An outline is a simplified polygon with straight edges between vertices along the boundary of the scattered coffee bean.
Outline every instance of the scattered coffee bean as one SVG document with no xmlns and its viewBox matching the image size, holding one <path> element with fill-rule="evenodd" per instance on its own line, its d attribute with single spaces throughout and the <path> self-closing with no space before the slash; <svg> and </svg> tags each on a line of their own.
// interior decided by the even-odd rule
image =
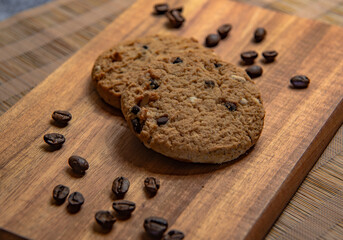
<svg viewBox="0 0 343 240">
<path fill-rule="evenodd" d="M 140 119 L 139 118 L 135 118 L 131 120 L 132 125 L 135 132 L 139 134 L 141 133 L 143 126 L 140 122 Z"/>
<path fill-rule="evenodd" d="M 61 204 L 65 202 L 66 199 L 69 194 L 69 188 L 66 186 L 59 184 L 61 185 L 57 185 L 53 190 L 53 198 L 56 202 L 57 204 Z"/>
<path fill-rule="evenodd" d="M 160 4 L 155 4 L 154 7 L 156 14 L 163 14 L 167 12 L 169 8 L 169 7 L 167 3 L 162 3 Z"/>
<path fill-rule="evenodd" d="M 150 81 L 150 87 L 153 89 L 157 89 L 159 86 L 158 82 L 156 80 L 152 79 L 148 80 Z"/>
<path fill-rule="evenodd" d="M 134 105 L 131 109 L 131 111 L 133 114 L 137 114 L 140 110 L 140 107 L 138 105 Z"/>
<path fill-rule="evenodd" d="M 118 214 L 127 216 L 131 214 L 135 209 L 136 208 L 136 204 L 133 202 L 125 200 L 117 200 L 113 202 L 113 208 Z"/>
<path fill-rule="evenodd" d="M 267 33 L 265 29 L 263 28 L 257 28 L 254 33 L 254 38 L 255 42 L 261 42 L 265 37 Z"/>
<path fill-rule="evenodd" d="M 148 49 L 148 46 L 146 45 L 141 46 L 145 49 Z"/>
<path fill-rule="evenodd" d="M 176 230 L 170 230 L 168 233 L 163 236 L 163 240 L 181 240 L 185 238 L 183 237 L 185 237 L 183 232 Z"/>
<path fill-rule="evenodd" d="M 71 156 L 68 161 L 69 164 L 73 171 L 78 174 L 84 174 L 87 169 L 88 171 L 89 165 L 87 161 L 87 160 L 79 156 Z"/>
<path fill-rule="evenodd" d="M 222 39 L 226 38 L 228 34 L 231 30 L 232 29 L 232 25 L 230 24 L 225 24 L 221 26 L 217 29 L 217 31 L 221 38 Z"/>
<path fill-rule="evenodd" d="M 262 75 L 263 71 L 262 67 L 261 67 L 257 65 L 253 65 L 249 67 L 246 70 L 247 74 L 252 78 L 256 78 Z"/>
<path fill-rule="evenodd" d="M 310 80 L 307 76 L 303 75 L 299 75 L 292 77 L 290 80 L 291 86 L 296 89 L 300 89 L 307 88 L 310 82 Z"/>
<path fill-rule="evenodd" d="M 168 227 L 168 224 L 167 220 L 164 219 L 159 217 L 150 217 L 145 219 L 144 224 L 145 231 L 149 234 L 155 237 L 161 237 Z"/>
<path fill-rule="evenodd" d="M 219 63 L 214 63 L 214 66 L 217 68 L 221 67 L 223 65 Z"/>
<path fill-rule="evenodd" d="M 153 177 L 147 177 L 144 182 L 145 189 L 151 194 L 156 194 L 160 187 L 160 181 L 157 179 Z"/>
<path fill-rule="evenodd" d="M 163 125 L 167 123 L 169 119 L 167 116 L 163 116 L 159 118 L 155 121 L 157 121 L 157 125 L 159 126 Z"/>
<path fill-rule="evenodd" d="M 107 211 L 97 211 L 95 215 L 96 222 L 101 226 L 106 229 L 111 229 L 113 225 L 116 221 L 116 219 L 114 215 L 111 212 Z"/>
<path fill-rule="evenodd" d="M 84 198 L 82 194 L 78 192 L 75 192 L 69 195 L 68 201 L 69 205 L 68 206 L 68 210 L 73 213 L 78 212 L 83 204 L 84 202 Z"/>
<path fill-rule="evenodd" d="M 173 62 L 173 64 L 182 63 L 183 61 L 181 58 L 177 57 Z"/>
<path fill-rule="evenodd" d="M 113 193 L 119 198 L 123 198 L 124 196 L 127 192 L 130 186 L 130 183 L 128 179 L 124 177 L 117 177 L 113 182 L 112 189 Z"/>
<path fill-rule="evenodd" d="M 248 65 L 253 64 L 255 60 L 258 56 L 258 53 L 255 51 L 248 51 L 241 53 L 241 58 L 247 66 Z"/>
<path fill-rule="evenodd" d="M 274 51 L 264 51 L 262 54 L 265 59 L 265 62 L 273 62 L 278 54 L 278 52 L 277 52 L 273 50 Z"/>
<path fill-rule="evenodd" d="M 210 80 L 205 80 L 205 87 L 210 88 L 211 88 L 215 87 L 215 85 L 214 81 Z"/>
<path fill-rule="evenodd" d="M 55 147 L 61 147 L 65 141 L 65 137 L 61 134 L 55 133 L 52 133 L 44 135 L 44 141 L 48 144 Z"/>
<path fill-rule="evenodd" d="M 220 38 L 218 34 L 209 34 L 206 38 L 205 43 L 207 47 L 213 47 L 217 46 L 220 40 Z"/>
<path fill-rule="evenodd" d="M 183 23 L 185 20 L 181 13 L 178 9 L 172 9 L 166 13 L 166 15 L 172 27 L 177 28 L 181 27 Z"/>
<path fill-rule="evenodd" d="M 227 102 L 224 104 L 227 109 L 232 112 L 237 110 L 237 105 L 235 103 L 231 102 Z"/>
<path fill-rule="evenodd" d="M 70 114 L 68 111 L 59 110 L 57 110 L 53 112 L 52 117 L 57 123 L 64 124 L 68 123 L 72 118 L 71 112 Z"/>
</svg>

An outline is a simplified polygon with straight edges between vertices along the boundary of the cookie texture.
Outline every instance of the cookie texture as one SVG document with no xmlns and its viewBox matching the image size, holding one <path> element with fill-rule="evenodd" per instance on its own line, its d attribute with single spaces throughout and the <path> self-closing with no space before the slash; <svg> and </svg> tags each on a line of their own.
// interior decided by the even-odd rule
<svg viewBox="0 0 343 240">
<path fill-rule="evenodd" d="M 171 35 L 153 35 L 134 40 L 130 40 L 122 42 L 100 55 L 97 59 L 92 70 L 92 79 L 100 96 L 108 103 L 116 108 L 120 108 L 120 102 L 121 94 L 132 81 L 135 81 L 136 72 L 150 69 L 149 65 L 151 61 L 155 61 L 156 56 L 167 55 L 174 53 L 190 50 L 194 50 L 200 53 L 212 55 L 213 51 L 205 48 L 198 43 L 194 38 L 184 38 Z"/>
<path fill-rule="evenodd" d="M 149 64 L 149 68 L 136 74 L 135 79 L 123 92 L 121 102 L 121 109 L 130 127 L 134 133 L 147 147 L 172 158 L 185 161 L 205 163 L 223 163 L 237 158 L 253 146 L 257 141 L 262 131 L 265 114 L 260 94 L 254 83 L 243 70 L 212 55 L 204 55 L 192 50 L 161 56 Z"/>
</svg>

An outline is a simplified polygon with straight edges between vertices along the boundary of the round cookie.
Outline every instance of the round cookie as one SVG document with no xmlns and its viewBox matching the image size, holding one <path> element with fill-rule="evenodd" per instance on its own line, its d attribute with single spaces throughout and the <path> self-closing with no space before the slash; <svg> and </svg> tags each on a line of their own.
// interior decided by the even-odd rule
<svg viewBox="0 0 343 240">
<path fill-rule="evenodd" d="M 253 146 L 257 141 L 262 131 L 264 119 L 264 110 L 259 92 L 254 83 L 243 70 L 214 56 L 201 54 L 190 51 L 182 54 L 171 54 L 167 56 L 160 56 L 158 60 L 150 64 L 149 69 L 135 75 L 136 83 L 132 83 L 122 94 L 121 105 L 122 111 L 130 127 L 136 136 L 148 147 L 162 154 L 179 160 L 204 163 L 223 163 L 237 158 Z M 179 59 L 175 65 L 175 59 Z"/>
<path fill-rule="evenodd" d="M 125 41 L 102 53 L 97 59 L 92 70 L 92 79 L 100 96 L 108 103 L 116 108 L 120 108 L 120 98 L 122 93 L 129 84 L 133 81 L 136 71 L 149 70 L 149 63 L 158 56 L 178 52 L 182 52 L 186 50 L 195 50 L 205 54 L 213 54 L 213 51 L 205 48 L 198 43 L 194 38 L 185 38 L 169 35 L 153 35 L 134 40 Z"/>
</svg>

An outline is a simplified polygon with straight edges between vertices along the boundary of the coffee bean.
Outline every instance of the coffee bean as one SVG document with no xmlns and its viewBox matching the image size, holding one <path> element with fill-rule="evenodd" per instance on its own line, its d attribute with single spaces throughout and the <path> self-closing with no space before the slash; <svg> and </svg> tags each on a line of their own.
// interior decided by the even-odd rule
<svg viewBox="0 0 343 240">
<path fill-rule="evenodd" d="M 60 184 L 56 186 L 55 187 L 53 190 L 53 198 L 56 202 L 57 204 L 61 204 L 65 202 L 66 199 L 69 194 L 69 188 L 66 186 Z"/>
<path fill-rule="evenodd" d="M 205 87 L 210 88 L 211 88 L 215 87 L 215 85 L 214 81 L 210 80 L 205 80 Z"/>
<path fill-rule="evenodd" d="M 265 29 L 263 28 L 257 28 L 254 33 L 254 38 L 255 42 L 261 42 L 265 37 L 267 33 Z"/>
<path fill-rule="evenodd" d="M 71 112 L 70 114 L 68 111 L 59 110 L 57 110 L 53 112 L 52 117 L 57 123 L 65 124 L 69 122 L 72 118 Z"/>
<path fill-rule="evenodd" d="M 117 200 L 113 202 L 113 208 L 118 214 L 123 215 L 129 215 L 135 210 L 136 206 L 137 205 L 133 202 L 125 200 Z"/>
<path fill-rule="evenodd" d="M 209 34 L 206 38 L 205 42 L 207 47 L 213 47 L 217 46 L 220 40 L 220 38 L 218 34 Z"/>
<path fill-rule="evenodd" d="M 170 230 L 168 233 L 163 236 L 163 240 L 180 240 L 184 239 L 185 236 L 183 232 L 176 230 Z"/>
<path fill-rule="evenodd" d="M 145 189 L 151 194 L 156 194 L 160 187 L 160 181 L 157 179 L 153 177 L 147 177 L 144 182 Z"/>
<path fill-rule="evenodd" d="M 138 105 L 134 105 L 131 109 L 131 113 L 136 114 L 140 111 L 140 107 Z"/>
<path fill-rule="evenodd" d="M 296 89 L 300 89 L 307 88 L 310 82 L 310 80 L 307 76 L 303 75 L 299 75 L 292 77 L 290 80 L 291 86 Z"/>
<path fill-rule="evenodd" d="M 150 87 L 153 89 L 157 89 L 159 86 L 158 82 L 156 80 L 152 79 L 148 80 L 150 81 Z"/>
<path fill-rule="evenodd" d="M 185 20 L 181 13 L 178 9 L 172 9 L 166 13 L 166 15 L 169 21 L 171 26 L 175 28 L 180 28 Z"/>
<path fill-rule="evenodd" d="M 168 122 L 169 118 L 167 116 L 163 116 L 159 118 L 155 121 L 157 121 L 157 125 L 159 126 L 164 125 Z"/>
<path fill-rule="evenodd" d="M 274 51 L 264 51 L 262 54 L 265 59 L 265 62 L 273 62 L 278 54 L 277 52 L 273 50 Z"/>
<path fill-rule="evenodd" d="M 145 231 L 149 234 L 155 237 L 161 237 L 168 227 L 168 224 L 167 220 L 164 219 L 159 217 L 150 217 L 145 219 L 144 224 Z"/>
<path fill-rule="evenodd" d="M 130 183 L 128 179 L 124 177 L 117 177 L 113 182 L 112 189 L 113 193 L 119 198 L 123 198 L 124 196 L 127 192 L 130 186 Z"/>
<path fill-rule="evenodd" d="M 116 219 L 114 215 L 111 212 L 107 211 L 97 211 L 95 215 L 96 222 L 101 226 L 106 229 L 111 229 L 113 225 L 116 221 Z"/>
<path fill-rule="evenodd" d="M 248 67 L 246 70 L 247 74 L 252 78 L 256 78 L 262 75 L 263 71 L 263 69 L 261 67 L 257 65 L 255 65 Z"/>
<path fill-rule="evenodd" d="M 232 25 L 230 24 L 225 24 L 221 26 L 217 29 L 217 31 L 221 38 L 222 39 L 226 38 L 228 34 L 231 30 L 232 29 Z"/>
<path fill-rule="evenodd" d="M 225 105 L 225 107 L 230 111 L 232 111 L 230 112 L 236 111 L 237 107 L 237 105 L 235 103 L 231 102 L 227 102 L 223 104 Z"/>
<path fill-rule="evenodd" d="M 65 137 L 61 134 L 55 133 L 52 133 L 44 135 L 44 141 L 48 144 L 55 147 L 61 147 L 65 141 Z"/>
<path fill-rule="evenodd" d="M 177 57 L 173 62 L 173 64 L 182 63 L 183 61 L 181 58 Z"/>
<path fill-rule="evenodd" d="M 87 169 L 88 171 L 89 165 L 87 161 L 87 160 L 79 156 L 71 156 L 68 161 L 69 164 L 73 171 L 78 174 L 84 174 Z"/>
<path fill-rule="evenodd" d="M 154 7 L 156 14 L 163 14 L 167 12 L 169 8 L 169 7 L 167 3 L 162 3 L 160 4 L 155 4 Z"/>
<path fill-rule="evenodd" d="M 258 53 L 255 51 L 248 51 L 241 53 L 241 58 L 247 66 L 248 65 L 253 64 L 255 59 L 258 57 Z"/>
<path fill-rule="evenodd" d="M 82 194 L 78 192 L 75 192 L 69 195 L 68 201 L 69 205 L 68 206 L 68 210 L 73 213 L 78 212 L 83 204 L 84 202 L 84 198 Z"/>
<path fill-rule="evenodd" d="M 132 125 L 135 132 L 139 134 L 141 133 L 143 126 L 140 122 L 140 119 L 139 118 L 135 118 L 131 120 Z"/>
<path fill-rule="evenodd" d="M 221 67 L 223 65 L 219 63 L 214 63 L 214 66 L 217 68 Z"/>
</svg>

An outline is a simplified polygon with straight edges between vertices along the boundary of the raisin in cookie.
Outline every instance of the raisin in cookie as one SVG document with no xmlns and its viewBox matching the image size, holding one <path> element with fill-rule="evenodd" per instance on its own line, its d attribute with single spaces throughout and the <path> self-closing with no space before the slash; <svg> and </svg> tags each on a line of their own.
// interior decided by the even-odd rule
<svg viewBox="0 0 343 240">
<path fill-rule="evenodd" d="M 260 94 L 254 83 L 243 70 L 214 56 L 200 54 L 196 52 L 189 51 L 182 54 L 170 54 L 166 56 L 160 56 L 158 60 L 151 63 L 148 69 L 135 75 L 136 83 L 133 83 L 124 90 L 121 101 L 121 109 L 130 127 L 136 136 L 148 147 L 162 154 L 179 160 L 204 163 L 223 163 L 237 158 L 244 153 L 256 143 L 262 131 L 265 114 Z"/>
<path fill-rule="evenodd" d="M 213 54 L 213 51 L 205 48 L 199 44 L 196 40 L 169 35 L 153 35 L 134 40 L 125 41 L 106 51 L 97 58 L 92 71 L 92 79 L 100 96 L 108 103 L 116 108 L 120 108 L 120 98 L 123 91 L 132 81 L 135 76 L 135 71 L 149 70 L 149 64 L 156 56 L 165 55 L 175 52 L 182 52 L 186 50 L 193 50 L 208 54 Z"/>
</svg>

